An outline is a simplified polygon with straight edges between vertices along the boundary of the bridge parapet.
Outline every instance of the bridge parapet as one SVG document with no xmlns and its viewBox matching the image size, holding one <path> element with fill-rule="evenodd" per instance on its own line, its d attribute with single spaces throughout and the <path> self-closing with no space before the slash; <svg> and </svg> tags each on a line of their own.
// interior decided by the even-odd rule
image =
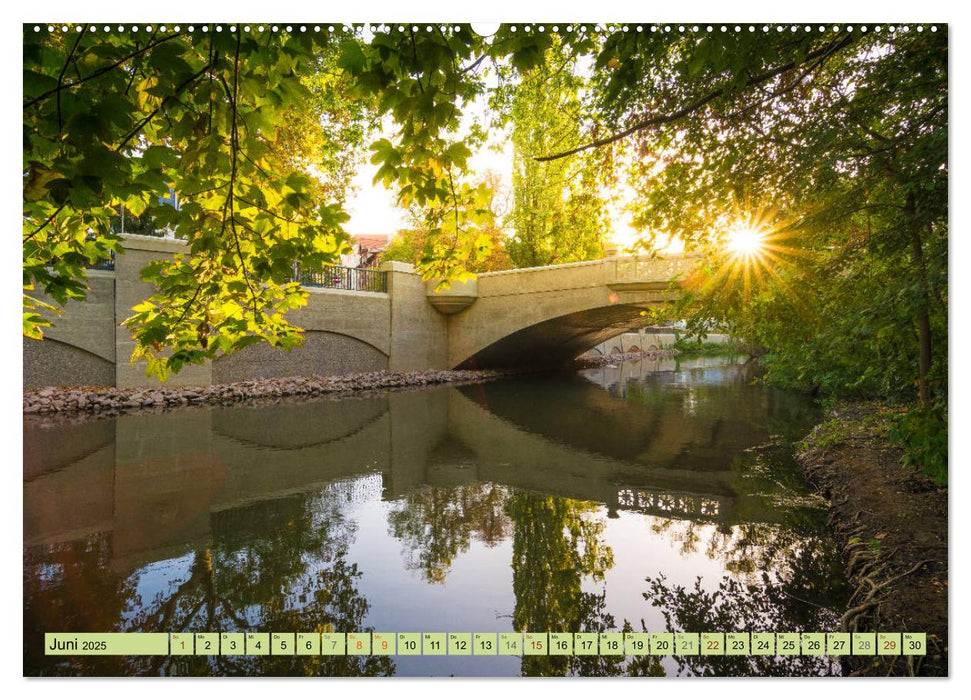
<svg viewBox="0 0 971 700">
<path fill-rule="evenodd" d="M 611 289 L 628 291 L 657 290 L 668 289 L 672 283 L 689 272 L 699 256 L 693 255 L 652 256 L 632 256 L 618 257 L 613 260 L 613 279 L 606 282 Z"/>
</svg>

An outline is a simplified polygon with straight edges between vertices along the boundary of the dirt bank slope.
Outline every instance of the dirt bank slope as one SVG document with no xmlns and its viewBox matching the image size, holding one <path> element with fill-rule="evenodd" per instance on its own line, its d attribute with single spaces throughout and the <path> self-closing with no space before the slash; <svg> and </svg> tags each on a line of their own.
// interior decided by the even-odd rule
<svg viewBox="0 0 971 700">
<path fill-rule="evenodd" d="M 829 420 L 817 426 L 801 446 L 798 458 L 812 481 L 830 502 L 830 521 L 844 554 L 847 576 L 856 589 L 842 622 L 846 631 L 927 632 L 928 654 L 922 657 L 854 657 L 847 660 L 852 673 L 862 675 L 948 675 L 948 512 L 947 489 L 938 487 L 901 464 L 901 450 L 889 442 L 887 435 L 893 414 L 890 409 L 873 403 L 841 405 L 830 411 Z"/>
</svg>

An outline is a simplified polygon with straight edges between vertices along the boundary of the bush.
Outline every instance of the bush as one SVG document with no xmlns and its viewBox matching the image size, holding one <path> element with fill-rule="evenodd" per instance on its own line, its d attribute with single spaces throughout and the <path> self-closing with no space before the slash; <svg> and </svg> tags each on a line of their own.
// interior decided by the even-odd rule
<svg viewBox="0 0 971 700">
<path fill-rule="evenodd" d="M 714 355 L 731 355 L 744 354 L 742 347 L 737 341 L 733 340 L 726 342 L 721 342 L 703 341 L 699 339 L 687 339 L 683 337 L 678 337 L 672 347 L 682 353 L 689 354 Z"/>
<path fill-rule="evenodd" d="M 946 485 L 948 481 L 948 429 L 946 408 L 938 406 L 931 408 L 915 409 L 902 414 L 895 420 L 890 432 L 890 439 L 904 447 L 904 464 L 920 469 L 921 473 L 940 485 Z"/>
</svg>

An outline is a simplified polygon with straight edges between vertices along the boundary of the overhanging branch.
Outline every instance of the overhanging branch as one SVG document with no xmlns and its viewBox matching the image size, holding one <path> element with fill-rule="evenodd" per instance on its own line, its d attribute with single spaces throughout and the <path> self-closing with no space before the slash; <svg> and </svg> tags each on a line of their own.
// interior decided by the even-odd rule
<svg viewBox="0 0 971 700">
<path fill-rule="evenodd" d="M 613 143 L 645 129 L 677 121 L 697 111 L 711 102 L 723 96 L 725 92 L 725 88 L 718 88 L 670 114 L 659 115 L 643 120 L 622 131 L 563 152 L 535 157 L 536 162 L 546 162 L 556 160 L 581 152 Z M 801 62 L 792 61 L 750 78 L 745 83 L 745 87 L 754 87 L 792 70 L 803 63 L 826 58 L 849 45 L 853 38 L 850 34 L 840 40 L 832 42 L 818 50 L 807 54 Z"/>
</svg>

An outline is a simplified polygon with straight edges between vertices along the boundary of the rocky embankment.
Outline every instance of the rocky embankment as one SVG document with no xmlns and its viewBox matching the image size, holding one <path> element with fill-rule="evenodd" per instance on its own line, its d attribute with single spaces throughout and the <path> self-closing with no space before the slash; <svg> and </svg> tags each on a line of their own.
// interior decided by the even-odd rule
<svg viewBox="0 0 971 700">
<path fill-rule="evenodd" d="M 23 391 L 23 413 L 43 415 L 86 412 L 91 413 L 110 412 L 207 404 L 226 404 L 249 400 L 286 397 L 308 397 L 337 394 L 360 393 L 383 389 L 417 387 L 445 384 L 464 384 L 488 381 L 511 373 L 497 370 L 431 370 L 427 371 L 382 371 L 329 377 L 317 376 L 273 378 L 205 386 L 161 387 L 146 389 L 121 389 L 106 387 L 52 387 Z"/>
<path fill-rule="evenodd" d="M 878 404 L 843 404 L 831 410 L 827 421 L 818 425 L 803 443 L 797 457 L 812 482 L 830 502 L 830 524 L 845 560 L 845 573 L 854 590 L 840 623 L 844 632 L 924 632 L 927 636 L 927 656 L 844 656 L 850 674 L 870 676 L 903 675 L 948 676 L 948 489 L 939 487 L 901 463 L 902 450 L 889 441 L 888 434 L 894 411 Z"/>
</svg>

